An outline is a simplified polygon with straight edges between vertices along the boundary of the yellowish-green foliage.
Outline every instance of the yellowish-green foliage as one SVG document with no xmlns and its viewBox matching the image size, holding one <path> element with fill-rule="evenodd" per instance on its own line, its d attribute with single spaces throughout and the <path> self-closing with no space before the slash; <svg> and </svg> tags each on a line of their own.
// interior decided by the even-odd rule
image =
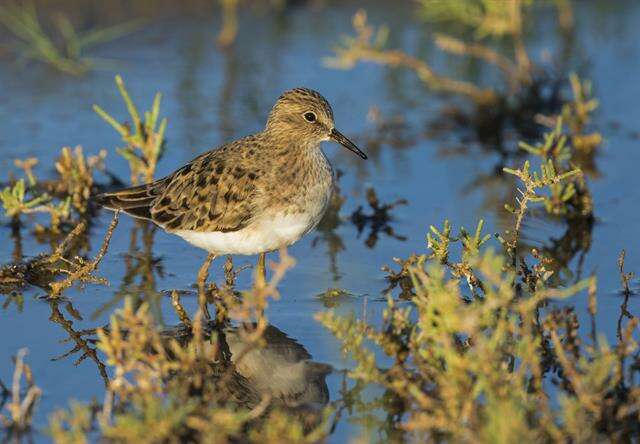
<svg viewBox="0 0 640 444">
<path fill-rule="evenodd" d="M 517 210 L 509 205 L 504 206 L 507 210 L 515 214 L 517 218 L 515 227 L 517 232 L 520 230 L 522 220 L 530 202 L 543 202 L 547 212 L 552 214 L 567 211 L 567 203 L 575 194 L 575 188 L 571 182 L 567 184 L 564 180 L 581 174 L 580 170 L 573 170 L 560 174 L 557 173 L 551 159 L 541 164 L 539 172 L 531 172 L 529 161 L 526 161 L 522 168 L 514 170 L 506 167 L 503 171 L 518 177 L 524 185 L 524 188 L 519 189 L 520 196 L 516 199 L 518 206 Z M 547 188 L 550 192 L 550 197 L 538 193 Z"/>
<path fill-rule="evenodd" d="M 47 194 L 36 196 L 30 199 L 27 196 L 27 188 L 24 179 L 20 179 L 12 186 L 6 186 L 0 195 L 0 199 L 4 207 L 7 216 L 11 217 L 15 217 L 21 214 L 27 214 L 35 212 L 50 212 L 53 208 L 41 205 L 49 200 L 49 196 Z"/>
<path fill-rule="evenodd" d="M 164 135 L 167 124 L 167 118 L 159 119 L 160 112 L 161 94 L 157 93 L 154 98 L 151 109 L 144 112 L 142 119 L 126 88 L 123 79 L 118 75 L 114 79 L 125 104 L 131 119 L 131 124 L 120 123 L 99 106 L 94 104 L 94 111 L 115 129 L 120 135 L 126 146 L 121 148 L 117 148 L 117 152 L 125 158 L 129 163 L 131 174 L 131 183 L 138 184 L 141 180 L 145 183 L 152 182 L 157 164 L 164 151 L 165 143 Z"/>
<path fill-rule="evenodd" d="M 21 215 L 26 215 L 38 213 L 44 213 L 50 215 L 50 226 L 52 230 L 57 231 L 61 223 L 68 220 L 70 216 L 71 197 L 67 197 L 56 204 L 51 195 L 38 189 L 35 177 L 30 172 L 29 177 L 29 185 L 26 184 L 24 179 L 20 179 L 13 184 L 6 187 L 0 193 L 0 200 L 6 215 L 14 220 L 18 220 Z"/>
<path fill-rule="evenodd" d="M 286 5 L 286 0 L 254 0 L 250 1 L 230 0 L 218 0 L 217 2 L 220 8 L 221 22 L 221 27 L 217 37 L 217 43 L 222 47 L 226 47 L 234 43 L 238 34 L 238 19 L 240 6 L 243 4 L 249 4 L 255 8 L 272 8 L 278 10 L 282 10 Z"/>
<path fill-rule="evenodd" d="M 222 46 L 227 46 L 234 42 L 236 38 L 238 30 L 238 9 L 240 1 L 238 0 L 219 0 L 222 16 L 222 27 L 217 38 L 218 44 Z"/>
<path fill-rule="evenodd" d="M 6 215 L 16 221 L 23 215 L 38 213 L 44 213 L 50 216 L 49 231 L 58 232 L 62 223 L 71 221 L 72 215 L 72 208 L 80 215 L 84 215 L 88 209 L 89 198 L 94 188 L 94 171 L 104 169 L 104 160 L 107 152 L 101 151 L 97 156 L 85 156 L 81 147 L 77 146 L 73 151 L 68 147 L 64 147 L 55 165 L 58 176 L 50 181 L 39 181 L 33 170 L 38 163 L 38 159 L 32 158 L 21 160 L 15 160 L 15 165 L 24 171 L 25 178 L 21 178 L 4 188 L 0 194 L 0 199 Z M 45 229 L 39 226 L 40 231 Z"/>
<path fill-rule="evenodd" d="M 49 434 L 56 442 L 68 444 L 84 444 L 88 442 L 87 433 L 91 428 L 93 414 L 90 407 L 74 401 L 72 401 L 69 410 L 58 410 L 51 415 Z"/>
<path fill-rule="evenodd" d="M 400 300 L 389 291 L 381 325 L 329 311 L 316 316 L 341 341 L 343 351 L 356 362 L 347 375 L 359 384 L 381 387 L 386 391 L 380 401 L 360 404 L 363 411 L 376 406 L 396 418 L 391 428 L 417 441 L 492 442 L 593 442 L 637 432 L 640 392 L 636 380 L 638 322 L 634 319 L 619 328 L 618 344 L 612 345 L 594 331 L 589 339 L 581 332 L 577 313 L 571 308 L 556 308 L 555 301 L 580 296 L 588 298 L 589 316 L 596 314 L 596 279 L 592 277 L 564 287 L 556 287 L 549 258 L 534 250 L 526 251 L 519 244 L 523 219 L 534 204 L 541 204 L 549 213 L 566 218 L 572 218 L 571 209 L 581 171 L 570 167 L 567 137 L 562 134 L 562 121 L 558 118 L 556 126 L 540 145 L 523 147 L 542 159 L 539 172 L 533 172 L 528 160 L 521 168 L 504 170 L 518 177 L 522 183 L 516 207 L 506 207 L 515 214 L 512 229 L 497 236 L 498 243 L 491 243 L 492 236 L 483 234 L 483 221 L 472 234 L 462 227 L 456 235 L 447 220 L 441 230 L 433 227 L 427 237 L 429 252 L 400 261 L 401 271 L 388 270 L 391 287 L 401 286 Z M 584 208 L 575 206 L 581 216 Z"/>
<path fill-rule="evenodd" d="M 605 438 L 611 429 L 624 434 L 619 425 L 636 421 L 640 393 L 636 387 L 621 396 L 619 388 L 633 382 L 621 368 L 621 357 L 631 356 L 638 351 L 633 335 L 638 323 L 629 323 L 623 341 L 612 349 L 602 337 L 594 343 L 582 342 L 577 329 L 575 312 L 551 308 L 554 300 L 564 299 L 589 289 L 591 296 L 595 291 L 595 279 L 584 280 L 570 287 L 560 289 L 547 286 L 548 273 L 542 261 L 518 273 L 511 267 L 509 256 L 488 248 L 480 252 L 463 240 L 466 234 L 462 230 L 457 239 L 462 249 L 461 262 L 480 285 L 474 285 L 476 292 L 464 290 L 470 281 L 458 272 L 459 264 L 449 264 L 449 256 L 440 248 L 425 256 L 423 264 L 410 266 L 409 271 L 415 294 L 408 305 L 389 296 L 381 327 L 330 311 L 319 314 L 318 318 L 342 343 L 343 350 L 357 363 L 348 375 L 357 381 L 383 387 L 404 402 L 405 414 L 396 426 L 418 440 L 439 437 L 457 442 L 570 441 L 597 441 Z M 551 389 L 548 380 L 553 374 L 561 382 Z"/>
<path fill-rule="evenodd" d="M 521 13 L 523 8 L 532 4 L 534 0 L 507 0 L 500 2 L 493 0 L 459 0 L 452 2 L 443 2 L 435 0 L 418 0 L 420 14 L 424 20 L 448 22 L 464 26 L 473 31 L 475 39 L 480 39 L 488 37 L 499 38 L 507 36 L 516 36 L 522 33 Z"/>
<path fill-rule="evenodd" d="M 468 44 L 450 36 L 441 34 L 436 36 L 436 45 L 449 53 L 474 57 L 495 65 L 502 71 L 513 92 L 517 91 L 520 85 L 529 83 L 532 79 L 532 65 L 523 40 L 525 29 L 526 8 L 535 2 L 531 0 L 507 0 L 503 2 L 491 0 L 458 0 L 450 2 L 442 2 L 427 0 L 419 0 L 420 12 L 425 20 L 435 22 L 441 21 L 457 26 L 462 26 L 472 33 L 477 42 Z M 483 43 L 476 43 L 488 38 L 502 39 L 512 46 L 513 58 L 502 55 Z"/>
<path fill-rule="evenodd" d="M 344 394 L 344 405 L 361 410 L 361 415 L 390 438 L 399 435 L 418 441 L 491 442 L 593 442 L 609 439 L 618 440 L 638 432 L 640 389 L 637 385 L 638 321 L 629 316 L 626 325 L 620 316 L 617 344 L 611 344 L 594 330 L 588 338 L 580 326 L 578 314 L 569 306 L 557 307 L 555 301 L 586 296 L 589 316 L 597 315 L 596 277 L 558 288 L 554 259 L 535 249 L 527 250 L 520 242 L 523 220 L 536 204 L 550 215 L 569 221 L 593 217 L 593 203 L 579 164 L 587 145 L 589 154 L 603 141 L 598 132 L 588 133 L 591 114 L 597 107 L 597 101 L 591 97 L 589 83 L 570 76 L 573 98 L 563 106 L 561 115 L 541 120 L 553 127 L 539 144 L 520 143 L 520 147 L 533 156 L 534 169 L 528 159 L 520 168 L 504 168 L 507 173 L 516 176 L 521 183 L 515 205 L 504 205 L 514 215 L 512 227 L 496 236 L 498 243 L 491 242 L 492 236 L 484 233 L 482 220 L 473 233 L 461 228 L 456 235 L 448 220 L 440 230 L 432 225 L 426 239 L 430 252 L 399 260 L 400 270 L 386 269 L 391 286 L 381 325 L 329 311 L 316 316 L 340 340 L 344 352 L 356 362 L 347 375 L 357 383 L 351 393 Z M 353 402 L 368 385 L 384 388 L 384 394 L 376 400 Z M 370 409 L 381 409 L 392 420 L 384 422 L 371 419 Z M 624 287 L 628 289 L 629 275 L 623 272 L 624 255 L 620 267 Z M 399 297 L 394 297 L 392 291 L 399 286 Z"/>
<path fill-rule="evenodd" d="M 505 208 L 515 215 L 514 236 L 509 247 L 514 248 L 518 240 L 522 221 L 530 203 L 541 202 L 547 214 L 564 218 L 569 221 L 579 219 L 593 220 L 593 200 L 584 175 L 579 166 L 590 168 L 596 148 L 602 143 L 603 139 L 599 132 L 588 132 L 592 112 L 598 107 L 598 101 L 591 97 L 589 82 L 581 80 L 574 74 L 570 75 L 573 99 L 564 103 L 560 116 L 540 118 L 554 129 L 543 135 L 542 142 L 535 144 L 520 142 L 519 147 L 535 157 L 535 161 L 539 162 L 539 172 L 531 172 L 531 163 L 527 160 L 521 169 L 504 168 L 505 172 L 519 178 L 522 184 L 518 191 L 519 195 L 516 199 L 516 205 L 505 204 Z"/>
<path fill-rule="evenodd" d="M 100 250 L 93 260 L 89 260 L 76 253 L 80 246 L 78 242 L 86 233 L 90 196 L 95 190 L 95 171 L 104 169 L 103 163 L 107 152 L 101 151 L 97 156 L 85 156 L 81 147 L 72 148 L 64 147 L 55 165 L 58 175 L 51 180 L 39 181 L 34 172 L 34 168 L 38 163 L 37 159 L 16 160 L 15 165 L 24 171 L 24 176 L 6 187 L 0 194 L 0 199 L 6 216 L 10 218 L 19 238 L 21 217 L 41 213 L 51 216 L 49 224 L 42 225 L 35 223 L 35 234 L 52 234 L 54 239 L 62 239 L 59 244 L 53 243 L 50 253 L 23 260 L 19 241 L 14 252 L 14 262 L 0 269 L 0 286 L 7 289 L 24 287 L 28 283 L 34 284 L 46 289 L 50 298 L 60 297 L 62 292 L 77 282 L 107 283 L 105 279 L 95 277 L 93 273 L 106 252 L 111 235 L 115 226 L 110 228 Z M 64 276 L 64 279 L 56 280 L 58 276 Z"/>
</svg>

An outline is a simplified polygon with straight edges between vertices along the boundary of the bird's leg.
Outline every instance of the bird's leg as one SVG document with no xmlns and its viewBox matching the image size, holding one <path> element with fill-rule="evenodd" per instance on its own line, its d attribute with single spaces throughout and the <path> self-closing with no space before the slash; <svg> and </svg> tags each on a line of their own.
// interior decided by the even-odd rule
<svg viewBox="0 0 640 444">
<path fill-rule="evenodd" d="M 266 268 L 265 264 L 266 260 L 266 253 L 259 253 L 258 260 L 256 268 L 255 283 L 257 287 L 264 287 L 266 284 Z"/>
<path fill-rule="evenodd" d="M 198 276 L 198 297 L 199 305 L 203 312 L 204 316 L 208 319 L 210 319 L 210 316 L 207 305 L 206 282 L 208 278 L 210 265 L 217 255 L 210 253 L 205 260 L 199 271 Z"/>
</svg>

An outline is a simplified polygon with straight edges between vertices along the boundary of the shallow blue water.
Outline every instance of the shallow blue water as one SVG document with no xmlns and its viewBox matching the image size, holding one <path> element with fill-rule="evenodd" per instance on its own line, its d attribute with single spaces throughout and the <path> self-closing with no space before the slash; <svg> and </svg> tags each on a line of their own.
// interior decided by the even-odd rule
<svg viewBox="0 0 640 444">
<path fill-rule="evenodd" d="M 364 63 L 349 71 L 327 69 L 322 62 L 342 32 L 351 32 L 350 18 L 359 5 L 368 6 L 371 22 L 386 21 L 393 31 L 392 43 L 424 51 L 424 26 L 411 20 L 411 5 L 385 10 L 382 2 L 348 2 L 317 9 L 295 8 L 282 19 L 243 14 L 240 37 L 232 50 L 220 53 L 214 44 L 216 20 L 185 16 L 153 22 L 128 37 L 102 46 L 91 54 L 114 60 L 115 69 L 97 71 L 78 79 L 58 74 L 36 63 L 18 68 L 9 57 L 0 57 L 0 171 L 8 172 L 15 158 L 38 156 L 40 177 L 51 175 L 60 147 L 82 145 L 88 154 L 108 149 L 108 169 L 127 181 L 128 165 L 113 150 L 120 142 L 115 132 L 90 110 L 95 102 L 119 118 L 127 117 L 112 79 L 120 72 L 140 109 L 148 107 L 156 91 L 163 92 L 162 115 L 168 117 L 168 149 L 157 171 L 162 176 L 204 151 L 223 142 L 261 129 L 271 104 L 284 89 L 304 85 L 321 91 L 333 105 L 338 128 L 367 150 L 375 126 L 366 119 L 370 107 L 378 106 L 386 117 L 401 114 L 409 123 L 408 135 L 415 141 L 402 150 L 385 144 L 365 162 L 336 146 L 327 144 L 325 151 L 335 166 L 344 172 L 340 185 L 347 200 L 342 209 L 343 222 L 335 231 L 345 247 L 332 258 L 319 233 L 312 233 L 289 249 L 298 262 L 281 284 L 281 299 L 271 304 L 267 315 L 273 324 L 303 345 L 317 361 L 328 363 L 339 369 L 348 367 L 334 338 L 312 318 L 324 306 L 316 296 L 331 287 L 341 287 L 354 294 L 339 305 L 340 312 L 362 312 L 364 299 L 372 320 L 384 305 L 381 292 L 386 286 L 380 267 L 399 257 L 426 250 L 425 236 L 430 224 L 440 226 L 445 218 L 471 229 L 483 217 L 489 233 L 499 230 L 500 187 L 475 185 L 478 176 L 490 175 L 499 158 L 472 147 L 462 155 L 447 155 L 446 147 L 458 139 L 456 134 L 444 139 L 425 137 L 426 122 L 433 120 L 444 101 L 424 90 L 412 75 Z M 597 160 L 600 178 L 590 180 L 597 218 L 592 245 L 582 264 L 583 275 L 596 272 L 600 292 L 597 322 L 601 331 L 613 339 L 621 302 L 616 261 L 620 249 L 627 248 L 627 270 L 640 271 L 640 245 L 636 239 L 640 221 L 639 139 L 634 135 L 640 121 L 640 47 L 636 25 L 640 19 L 640 5 L 629 1 L 606 9 L 593 2 L 580 2 L 576 10 L 578 32 L 573 53 L 583 76 L 593 79 L 595 94 L 602 102 L 594 123 L 608 141 Z M 72 347 L 59 342 L 68 336 L 60 325 L 49 321 L 50 305 L 36 298 L 42 290 L 27 289 L 23 311 L 12 304 L 0 311 L 0 379 L 8 382 L 13 367 L 9 358 L 21 347 L 29 348 L 28 361 L 44 394 L 36 415 L 36 425 L 45 426 L 47 416 L 56 408 L 67 406 L 70 398 L 87 401 L 104 393 L 96 366 L 89 359 L 74 367 L 72 358 L 50 361 Z M 107 323 L 110 310 L 91 316 L 118 293 L 135 224 L 124 216 L 98 273 L 109 278 L 111 287 L 92 285 L 66 293 L 83 320 L 74 320 L 74 329 L 91 328 Z M 152 255 L 160 260 L 164 273 L 149 284 L 166 326 L 179 323 L 162 289 L 189 289 L 206 254 L 159 230 L 153 236 Z M 361 236 L 347 218 L 359 205 L 366 205 L 364 190 L 372 185 L 383 203 L 404 197 L 409 203 L 393 210 L 395 232 L 407 238 L 403 241 L 382 235 L 373 249 L 365 245 L 366 231 Z M 534 245 L 560 235 L 563 227 L 535 218 L 527 224 L 526 238 Z M 0 227 L 0 262 L 10 262 L 13 246 L 10 228 Z M 92 229 L 92 249 L 95 254 L 111 216 L 103 212 Z M 535 56 L 545 48 L 554 49 L 556 38 L 550 31 L 529 42 Z M 346 419 L 338 427 L 332 439 L 338 443 L 361 432 Z M 48 249 L 27 236 L 22 246 L 27 257 Z M 327 378 L 331 400 L 336 398 L 342 377 L 334 373 Z M 222 260 L 213 265 L 211 279 L 222 279 Z M 248 286 L 249 271 L 240 275 L 239 288 Z M 236 265 L 253 264 L 254 258 L 237 257 Z M 194 310 L 194 298 L 184 298 L 187 310 Z M 456 67 L 449 59 L 439 58 L 439 65 Z M 574 301 L 583 314 L 587 301 Z M 632 300 L 629 307 L 635 315 L 638 301 Z M 552 28 L 542 14 L 540 26 Z"/>
</svg>

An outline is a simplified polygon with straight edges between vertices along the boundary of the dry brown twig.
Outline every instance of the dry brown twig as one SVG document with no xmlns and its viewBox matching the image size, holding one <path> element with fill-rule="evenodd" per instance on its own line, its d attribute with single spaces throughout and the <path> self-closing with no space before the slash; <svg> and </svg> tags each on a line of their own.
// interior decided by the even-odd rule
<svg viewBox="0 0 640 444">
<path fill-rule="evenodd" d="M 42 264 L 52 264 L 58 261 L 63 260 L 65 254 L 70 247 L 71 243 L 82 233 L 86 230 L 87 226 L 86 222 L 83 221 L 76 226 L 65 238 L 56 248 L 53 253 L 49 255 L 42 258 L 39 262 Z"/>
<path fill-rule="evenodd" d="M 11 401 L 5 406 L 9 416 L 0 413 L 0 422 L 6 428 L 18 431 L 22 431 L 26 430 L 30 427 L 35 404 L 41 395 L 43 391 L 35 385 L 30 367 L 23 362 L 28 350 L 24 348 L 19 350 L 15 359 L 15 367 L 12 384 L 11 393 Z M 21 382 L 24 374 L 27 389 L 24 397 L 21 397 Z"/>
<path fill-rule="evenodd" d="M 116 211 L 106 233 L 101 247 L 93 260 L 86 262 L 80 258 L 76 257 L 76 263 L 72 264 L 75 270 L 70 272 L 68 276 L 63 280 L 50 283 L 50 290 L 49 297 L 56 298 L 60 296 L 62 292 L 72 286 L 75 281 L 97 280 L 90 275 L 96 269 L 106 253 L 113 233 L 118 223 L 120 213 Z M 62 258 L 59 254 L 58 258 Z"/>
<path fill-rule="evenodd" d="M 435 90 L 460 94 L 467 96 L 477 103 L 491 103 L 497 101 L 497 96 L 494 90 L 480 88 L 471 83 L 453 79 L 436 73 L 431 66 L 424 61 L 408 54 L 401 50 L 383 48 L 382 44 L 386 38 L 387 30 L 383 27 L 376 32 L 372 26 L 368 25 L 366 11 L 360 9 L 354 16 L 352 21 L 356 36 L 352 38 L 346 38 L 344 45 L 335 49 L 336 56 L 325 60 L 327 65 L 335 68 L 346 69 L 353 67 L 359 61 L 368 61 L 384 65 L 405 67 L 413 70 L 420 79 Z"/>
</svg>

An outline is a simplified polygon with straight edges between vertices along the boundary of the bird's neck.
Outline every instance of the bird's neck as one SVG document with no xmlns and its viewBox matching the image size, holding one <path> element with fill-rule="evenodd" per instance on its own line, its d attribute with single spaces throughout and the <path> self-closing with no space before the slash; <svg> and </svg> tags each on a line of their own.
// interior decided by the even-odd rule
<svg viewBox="0 0 640 444">
<path fill-rule="evenodd" d="M 294 185 L 291 189 L 298 190 L 312 183 L 317 183 L 319 187 L 332 183 L 332 168 L 320 147 L 320 141 L 305 141 L 284 135 L 280 132 L 272 133 L 266 131 L 261 134 L 263 150 L 261 154 L 267 163 L 271 165 L 271 171 L 274 176 L 278 177 L 280 181 Z"/>
<path fill-rule="evenodd" d="M 315 159 L 319 156 L 324 156 L 322 153 L 319 140 L 305 140 L 292 132 L 284 131 L 274 131 L 267 128 L 260 134 L 263 140 L 263 144 L 268 152 L 269 155 L 284 158 L 290 157 L 292 158 L 297 157 L 302 159 L 311 160 Z"/>
</svg>

